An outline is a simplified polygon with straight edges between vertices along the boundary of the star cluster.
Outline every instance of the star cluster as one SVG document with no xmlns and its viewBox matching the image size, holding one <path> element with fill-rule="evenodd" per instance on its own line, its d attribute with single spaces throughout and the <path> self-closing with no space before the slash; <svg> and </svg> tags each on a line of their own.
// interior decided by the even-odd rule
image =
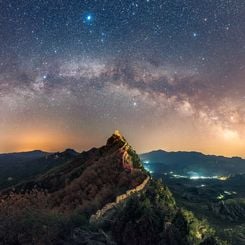
<svg viewBox="0 0 245 245">
<path fill-rule="evenodd" d="M 0 1 L 0 116 L 0 152 L 27 150 L 39 148 L 50 151 L 61 150 L 66 147 L 72 147 L 80 151 L 103 143 L 105 139 L 114 129 L 119 128 L 140 152 L 158 148 L 170 150 L 194 150 L 216 154 L 244 156 L 245 136 L 245 2 L 241 0 L 218 0 L 188 1 L 169 0 L 113 1 L 106 0 L 74 1 L 24 0 L 16 1 Z"/>
</svg>

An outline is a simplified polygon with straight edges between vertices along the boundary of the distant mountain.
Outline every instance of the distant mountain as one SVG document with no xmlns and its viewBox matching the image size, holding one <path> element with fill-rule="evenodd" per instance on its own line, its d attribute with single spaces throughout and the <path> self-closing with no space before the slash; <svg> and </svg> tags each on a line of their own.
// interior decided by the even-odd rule
<svg viewBox="0 0 245 245">
<path fill-rule="evenodd" d="M 161 245 L 192 245 L 207 244 L 214 245 L 221 244 L 215 236 L 214 232 L 205 221 L 198 220 L 192 213 L 177 206 L 173 197 L 167 186 L 159 181 L 153 180 L 143 167 L 139 157 L 134 150 L 117 130 L 107 141 L 106 145 L 99 148 L 93 148 L 89 151 L 77 154 L 70 150 L 63 153 L 58 153 L 46 156 L 47 159 L 63 159 L 64 155 L 72 155 L 73 158 L 51 169 L 18 184 L 13 187 L 4 189 L 0 193 L 0 244 L 60 244 L 127 245 Z"/>
<path fill-rule="evenodd" d="M 0 154 L 0 161 L 10 161 L 12 162 L 14 160 L 30 160 L 42 157 L 48 154 L 49 153 L 39 150 L 33 150 L 35 151 L 24 152 L 10 153 Z"/>
<path fill-rule="evenodd" d="M 44 172 L 71 159 L 72 159 L 78 155 L 76 151 L 68 149 L 63 152 L 51 153 L 40 151 L 39 150 L 27 152 L 0 154 L 0 189 L 9 186 L 13 185 L 19 182 Z"/>
<path fill-rule="evenodd" d="M 155 173 L 161 173 L 172 171 L 178 174 L 187 175 L 200 175 L 205 176 L 226 175 L 242 173 L 245 173 L 245 160 L 239 157 L 235 157 L 229 158 L 221 156 L 207 155 L 197 152 L 167 152 L 162 150 L 154 151 L 140 155 L 141 160 L 143 161 L 146 168 L 148 168 Z"/>
</svg>

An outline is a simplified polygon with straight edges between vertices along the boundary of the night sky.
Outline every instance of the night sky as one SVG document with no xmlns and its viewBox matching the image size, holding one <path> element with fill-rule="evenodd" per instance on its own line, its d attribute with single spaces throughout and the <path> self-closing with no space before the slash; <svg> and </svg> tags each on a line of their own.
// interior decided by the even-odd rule
<svg viewBox="0 0 245 245">
<path fill-rule="evenodd" d="M 23 151 L 37 149 L 50 151 L 63 150 L 69 147 L 81 151 L 103 144 L 115 129 L 119 129 L 139 153 L 154 149 L 198 151 L 211 154 L 236 155 L 245 157 L 245 0 L 239 0 L 97 0 L 71 1 L 59 0 L 0 0 L 0 152 Z"/>
</svg>

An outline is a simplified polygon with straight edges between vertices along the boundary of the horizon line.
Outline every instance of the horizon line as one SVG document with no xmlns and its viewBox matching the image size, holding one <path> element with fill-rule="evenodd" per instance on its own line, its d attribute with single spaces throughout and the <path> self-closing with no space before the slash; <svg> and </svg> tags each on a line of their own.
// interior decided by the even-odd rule
<svg viewBox="0 0 245 245">
<path fill-rule="evenodd" d="M 201 151 L 191 150 L 165 150 L 160 148 L 158 149 L 152 149 L 148 151 L 140 152 L 138 154 L 137 150 L 136 153 L 139 155 L 148 154 L 154 152 L 160 151 L 170 153 L 181 153 L 179 152 L 186 153 L 197 153 L 208 156 L 212 156 L 230 158 L 240 158 L 244 160 L 245 160 L 245 155 L 222 155 L 215 153 L 206 153 Z M 62 150 L 48 151 L 40 149 L 21 150 L 19 151 L 8 151 L 6 152 L 0 151 L 0 155 L 9 154 L 15 154 L 28 153 L 37 151 L 49 154 L 55 154 L 53 153 L 63 152 L 68 149 L 69 149 L 73 150 L 79 153 L 85 152 L 90 150 L 95 147 L 88 148 L 90 149 L 78 150 L 73 148 L 67 147 Z"/>
</svg>

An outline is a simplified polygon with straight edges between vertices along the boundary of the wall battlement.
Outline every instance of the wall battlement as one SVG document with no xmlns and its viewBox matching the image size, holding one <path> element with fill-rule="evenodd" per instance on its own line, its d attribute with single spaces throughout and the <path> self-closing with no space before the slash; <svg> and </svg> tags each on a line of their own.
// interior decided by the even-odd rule
<svg viewBox="0 0 245 245">
<path fill-rule="evenodd" d="M 95 214 L 90 217 L 90 223 L 94 223 L 100 219 L 106 212 L 112 209 L 122 202 L 123 201 L 127 199 L 135 193 L 139 192 L 144 189 L 148 182 L 149 182 L 150 178 L 148 175 L 147 178 L 139 185 L 135 188 L 129 190 L 124 194 L 120 195 L 116 197 L 116 201 L 111 203 L 106 204 L 102 209 L 98 210 Z"/>
</svg>

